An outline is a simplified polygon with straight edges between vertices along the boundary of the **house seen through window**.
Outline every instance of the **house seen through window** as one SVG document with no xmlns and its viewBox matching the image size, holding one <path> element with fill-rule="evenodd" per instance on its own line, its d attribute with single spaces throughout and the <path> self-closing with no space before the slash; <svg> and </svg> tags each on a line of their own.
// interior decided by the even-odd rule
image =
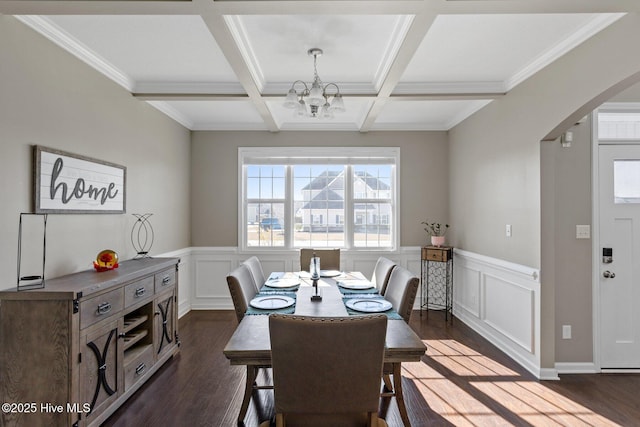
<svg viewBox="0 0 640 427">
<path fill-rule="evenodd" d="M 242 199 L 243 226 L 241 231 L 244 248 L 271 248 L 292 249 L 304 247 L 325 247 L 374 249 L 378 248 L 391 249 L 396 247 L 397 233 L 395 225 L 397 198 L 395 187 L 397 168 L 397 149 L 392 149 L 390 154 L 385 150 L 381 156 L 372 156 L 370 148 L 362 151 L 361 157 L 354 154 L 351 148 L 348 156 L 327 157 L 327 152 L 320 156 L 317 149 L 302 157 L 293 156 L 279 157 L 279 150 L 275 148 L 271 157 L 264 148 L 259 155 L 240 149 L 243 188 Z"/>
</svg>

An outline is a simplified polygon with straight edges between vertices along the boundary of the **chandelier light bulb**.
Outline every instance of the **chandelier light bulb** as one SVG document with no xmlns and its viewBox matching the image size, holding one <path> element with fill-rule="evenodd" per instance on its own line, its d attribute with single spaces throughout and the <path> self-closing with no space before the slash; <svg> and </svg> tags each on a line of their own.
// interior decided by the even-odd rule
<svg viewBox="0 0 640 427">
<path fill-rule="evenodd" d="M 334 97 L 331 103 L 330 110 L 334 112 L 342 112 L 346 111 L 343 100 L 342 95 L 338 93 Z"/>
<path fill-rule="evenodd" d="M 284 103 L 284 107 L 292 109 L 297 107 L 299 103 L 298 102 L 298 96 L 294 88 L 292 87 L 288 92 Z"/>
</svg>

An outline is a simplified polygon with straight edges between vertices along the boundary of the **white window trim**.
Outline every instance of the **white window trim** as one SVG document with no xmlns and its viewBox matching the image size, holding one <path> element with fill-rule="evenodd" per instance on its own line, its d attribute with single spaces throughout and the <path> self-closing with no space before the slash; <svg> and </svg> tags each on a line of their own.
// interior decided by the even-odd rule
<svg viewBox="0 0 640 427">
<path fill-rule="evenodd" d="M 293 246 L 293 233 L 294 227 L 290 225 L 285 229 L 285 247 L 271 247 L 247 246 L 246 209 L 245 203 L 246 199 L 245 163 L 251 163 L 251 159 L 269 159 L 268 162 L 259 161 L 260 164 L 302 164 L 306 158 L 316 159 L 318 163 L 337 164 L 372 164 L 385 162 L 394 164 L 394 172 L 392 179 L 393 196 L 390 200 L 393 205 L 391 230 L 393 238 L 390 247 L 357 247 L 353 245 L 352 227 L 353 217 L 352 209 L 345 209 L 345 250 L 368 252 L 382 251 L 389 252 L 396 252 L 400 246 L 399 225 L 400 211 L 399 187 L 400 163 L 400 147 L 238 147 L 238 230 L 239 250 L 243 253 L 268 252 L 273 253 L 278 251 L 289 252 L 297 250 Z M 353 201 L 352 177 L 350 173 L 345 176 L 345 199 Z M 285 206 L 292 206 L 293 188 L 293 180 L 287 175 L 287 189 L 285 197 Z M 286 224 L 292 224 L 292 213 L 289 209 L 285 209 L 285 218 Z"/>
</svg>

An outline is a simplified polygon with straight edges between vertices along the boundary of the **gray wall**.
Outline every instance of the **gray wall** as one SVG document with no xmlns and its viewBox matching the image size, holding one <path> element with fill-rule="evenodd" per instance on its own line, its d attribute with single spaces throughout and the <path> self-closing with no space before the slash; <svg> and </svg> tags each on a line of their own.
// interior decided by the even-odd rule
<svg viewBox="0 0 640 427">
<path fill-rule="evenodd" d="M 401 152 L 400 177 L 400 246 L 419 246 L 427 243 L 427 236 L 419 222 L 427 220 L 448 221 L 448 157 L 447 134 L 443 132 L 377 132 L 365 133 L 343 132 L 193 132 L 192 143 L 192 246 L 238 246 L 238 147 L 263 146 L 271 147 L 286 146 L 351 146 L 355 147 L 382 146 L 400 147 Z"/>
<path fill-rule="evenodd" d="M 591 160 L 592 156 L 591 133 L 591 119 L 571 128 L 574 135 L 574 140 L 570 147 L 563 148 L 559 140 L 542 143 L 542 165 L 555 170 L 549 172 L 554 178 L 548 196 L 554 198 L 550 210 L 554 218 L 554 228 L 549 240 L 554 247 L 555 295 L 556 302 L 555 311 L 555 346 L 556 362 L 593 362 L 592 285 L 591 259 L 592 239 L 576 239 L 576 224 L 592 225 L 592 214 Z M 572 340 L 563 340 L 561 331 L 562 325 L 572 325 Z"/>
<path fill-rule="evenodd" d="M 541 154 L 541 141 L 560 129 L 565 130 L 604 101 L 639 80 L 640 56 L 627 54 L 637 50 L 637 41 L 640 36 L 640 17 L 636 14 L 629 14 L 527 80 L 450 131 L 450 179 L 451 221 L 460 227 L 453 229 L 452 244 L 464 249 L 541 269 L 541 315 L 542 367 L 552 368 L 555 360 L 555 336 L 559 326 L 554 315 L 565 310 L 591 313 L 591 306 L 584 298 L 578 306 L 571 292 L 556 292 L 556 286 L 566 286 L 557 282 L 554 259 L 564 256 L 559 253 L 552 254 L 557 239 L 551 229 L 556 214 L 547 210 L 555 206 L 543 201 L 554 196 L 547 193 L 556 184 L 541 175 L 542 171 L 556 169 L 544 163 L 549 159 Z M 505 224 L 513 224 L 513 237 L 505 238 Z M 576 353 L 567 347 L 562 349 L 563 354 Z M 590 317 L 583 326 L 587 331 L 591 322 Z M 576 348 L 585 348 L 581 342 Z"/>
<path fill-rule="evenodd" d="M 0 289 L 15 287 L 19 213 L 32 211 L 32 145 L 42 145 L 127 166 L 127 213 L 112 215 L 50 215 L 48 220 L 46 276 L 53 277 L 89 268 L 97 253 L 104 248 L 115 249 L 123 260 L 135 256 L 129 235 L 135 222 L 131 213 L 153 213 L 152 223 L 156 232 L 152 255 L 189 246 L 189 188 L 190 132 L 150 106 L 133 98 L 128 92 L 50 42 L 12 17 L 0 15 L 0 180 L 1 198 L 0 221 Z"/>
</svg>

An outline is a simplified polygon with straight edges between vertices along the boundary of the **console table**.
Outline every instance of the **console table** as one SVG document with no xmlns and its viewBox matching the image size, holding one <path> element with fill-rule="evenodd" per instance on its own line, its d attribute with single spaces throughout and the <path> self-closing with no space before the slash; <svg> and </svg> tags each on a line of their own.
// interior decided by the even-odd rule
<svg viewBox="0 0 640 427">
<path fill-rule="evenodd" d="M 445 321 L 447 321 L 450 314 L 453 320 L 452 312 L 453 290 L 453 247 L 447 247 L 427 246 L 422 248 L 421 253 L 421 315 L 423 309 L 430 310 L 443 310 L 445 313 Z"/>
<path fill-rule="evenodd" d="M 177 312 L 178 258 L 144 258 L 122 262 L 118 269 L 103 272 L 85 271 L 45 281 L 45 288 L 24 291 L 10 290 L 0 292 L 0 402 L 9 404 L 0 414 L 0 426 L 98 426 L 123 403 L 171 357 L 179 351 Z"/>
</svg>

